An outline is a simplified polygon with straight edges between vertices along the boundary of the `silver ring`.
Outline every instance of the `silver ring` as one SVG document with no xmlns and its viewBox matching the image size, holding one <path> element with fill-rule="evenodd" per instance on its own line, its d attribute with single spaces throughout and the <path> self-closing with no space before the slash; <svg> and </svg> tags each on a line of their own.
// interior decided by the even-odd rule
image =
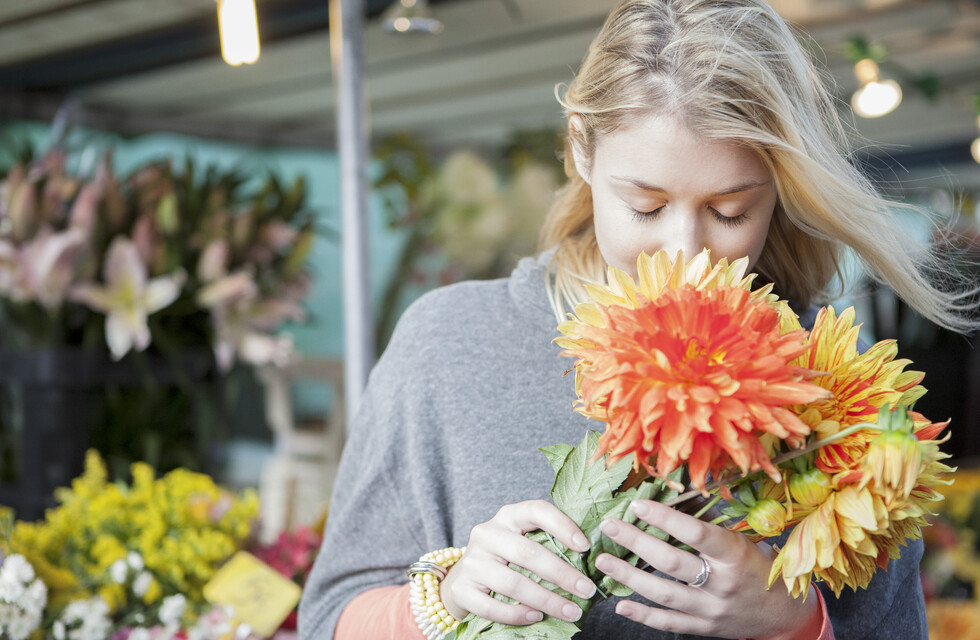
<svg viewBox="0 0 980 640">
<path fill-rule="evenodd" d="M 698 557 L 702 565 L 701 569 L 693 581 L 689 582 L 688 585 L 693 588 L 702 588 L 708 579 L 711 573 L 711 568 L 707 561 L 699 555 Z"/>
<path fill-rule="evenodd" d="M 411 580 L 417 574 L 433 574 L 440 582 L 447 574 L 446 568 L 434 562 L 419 561 L 414 563 L 408 568 L 407 573 L 408 576 Z"/>
</svg>

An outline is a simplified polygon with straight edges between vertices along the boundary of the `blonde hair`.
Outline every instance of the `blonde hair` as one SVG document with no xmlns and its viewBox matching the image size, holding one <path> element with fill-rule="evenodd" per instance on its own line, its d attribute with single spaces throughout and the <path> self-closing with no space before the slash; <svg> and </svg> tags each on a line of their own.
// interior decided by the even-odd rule
<svg viewBox="0 0 980 640">
<path fill-rule="evenodd" d="M 790 27 L 763 0 L 625 0 L 609 16 L 570 85 L 555 92 L 567 116 L 578 114 L 583 126 L 569 130 L 565 140 L 565 172 L 568 179 L 549 212 L 540 239 L 541 249 L 553 249 L 552 306 L 559 317 L 585 298 L 585 282 L 604 280 L 605 264 L 596 243 L 591 188 L 574 166 L 573 144 L 591 161 L 599 137 L 636 118 L 651 114 L 677 117 L 704 138 L 742 144 L 757 152 L 774 177 L 778 200 L 763 252 L 753 270 L 776 284 L 777 293 L 803 306 L 827 302 L 829 284 L 840 275 L 844 246 L 852 247 L 871 277 L 888 285 L 909 305 L 937 324 L 964 332 L 975 326 L 962 312 L 968 308 L 963 295 L 937 288 L 925 274 L 940 274 L 939 262 L 925 247 L 915 250 L 894 220 L 896 208 L 914 209 L 880 198 L 871 182 L 846 160 L 846 135 L 829 92 Z"/>
</svg>

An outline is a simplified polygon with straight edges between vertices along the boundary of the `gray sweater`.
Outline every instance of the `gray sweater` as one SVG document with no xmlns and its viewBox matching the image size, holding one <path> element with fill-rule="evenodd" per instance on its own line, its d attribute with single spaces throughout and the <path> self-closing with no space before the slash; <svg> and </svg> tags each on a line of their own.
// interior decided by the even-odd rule
<svg viewBox="0 0 980 640">
<path fill-rule="evenodd" d="M 342 609 L 358 594 L 370 588 L 407 582 L 405 568 L 426 552 L 448 546 L 466 546 L 471 528 L 490 519 L 503 504 L 548 497 L 554 475 L 539 447 L 559 443 L 576 444 L 588 429 L 601 430 L 602 426 L 573 412 L 574 375 L 562 375 L 572 364 L 552 342 L 558 325 L 546 298 L 544 262 L 528 258 L 521 261 L 509 279 L 455 284 L 426 294 L 404 313 L 389 345 L 371 375 L 342 457 L 321 552 L 306 586 L 300 609 L 299 629 L 302 640 L 330 639 Z M 918 568 L 923 546 L 916 541 L 903 550 L 902 558 L 875 576 L 867 590 L 845 591 L 839 600 L 824 590 L 837 640 L 928 638 Z M 648 628 L 614 614 L 615 597 L 594 607 L 577 639 L 660 639 L 680 637 Z"/>
</svg>

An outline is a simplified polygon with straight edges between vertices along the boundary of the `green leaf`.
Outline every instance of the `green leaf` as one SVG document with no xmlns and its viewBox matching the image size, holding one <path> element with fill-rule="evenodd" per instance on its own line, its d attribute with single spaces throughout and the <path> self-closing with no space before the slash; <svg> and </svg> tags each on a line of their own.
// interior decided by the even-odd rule
<svg viewBox="0 0 980 640">
<path fill-rule="evenodd" d="M 555 505 L 580 525 L 590 513 L 595 517 L 595 499 L 610 499 L 614 491 L 618 489 L 629 473 L 631 466 L 628 458 L 623 459 L 607 470 L 604 459 L 588 463 L 598 445 L 599 433 L 590 430 L 583 439 L 566 457 L 564 463 L 557 472 L 551 494 Z"/>
<path fill-rule="evenodd" d="M 745 516 L 749 513 L 749 509 L 739 502 L 728 503 L 728 506 L 722 508 L 721 513 L 733 518 L 741 518 Z"/>
<path fill-rule="evenodd" d="M 514 626 L 495 623 L 490 629 L 481 634 L 480 638 L 500 640 L 520 639 L 535 640 L 568 640 L 580 630 L 576 624 L 548 616 L 538 623 L 524 626 Z"/>
<path fill-rule="evenodd" d="M 522 639 L 561 640 L 568 640 L 580 630 L 576 624 L 547 616 L 540 622 L 524 626 L 516 626 L 490 621 L 471 614 L 461 622 L 454 633 L 447 636 L 447 640 L 473 640 L 477 638 L 484 639 L 488 638 L 500 640 L 513 638 Z"/>
<path fill-rule="evenodd" d="M 546 457 L 554 472 L 557 474 L 567 458 L 573 447 L 565 443 L 543 447 L 539 449 Z"/>
</svg>

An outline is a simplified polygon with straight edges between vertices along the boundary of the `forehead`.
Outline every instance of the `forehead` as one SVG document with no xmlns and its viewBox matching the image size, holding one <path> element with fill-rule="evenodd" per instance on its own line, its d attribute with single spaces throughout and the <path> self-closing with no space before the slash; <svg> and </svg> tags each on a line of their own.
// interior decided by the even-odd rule
<svg viewBox="0 0 980 640">
<path fill-rule="evenodd" d="M 593 171 L 601 174 L 634 177 L 657 183 L 663 187 L 694 188 L 715 190 L 723 184 L 743 182 L 747 179 L 766 179 L 771 175 L 758 153 L 746 145 L 733 141 L 710 139 L 700 135 L 677 117 L 669 116 L 645 115 L 630 119 L 613 131 L 597 136 Z"/>
</svg>

